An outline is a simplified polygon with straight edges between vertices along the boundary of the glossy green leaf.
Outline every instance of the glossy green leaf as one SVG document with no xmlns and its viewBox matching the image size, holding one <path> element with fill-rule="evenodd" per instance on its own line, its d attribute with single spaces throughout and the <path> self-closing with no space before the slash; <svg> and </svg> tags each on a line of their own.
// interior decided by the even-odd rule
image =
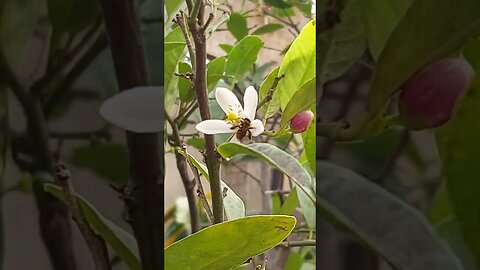
<svg viewBox="0 0 480 270">
<path fill-rule="evenodd" d="M 253 32 L 252 31 L 252 35 L 259 35 L 266 34 L 274 32 L 283 28 L 283 25 L 279 24 L 271 23 L 270 24 L 266 24 L 258 28 Z"/>
<path fill-rule="evenodd" d="M 229 53 L 226 66 L 226 74 L 229 75 L 235 76 L 236 80 L 239 80 L 243 74 L 252 69 L 253 66 L 256 61 L 258 53 L 263 46 L 263 41 L 257 36 L 246 36 L 235 45 Z"/>
<path fill-rule="evenodd" d="M 327 82 L 339 77 L 349 70 L 365 51 L 367 47 L 365 30 L 361 18 L 361 14 L 359 5 L 362 0 L 352 0 L 347 3 L 345 8 L 341 14 L 341 22 L 332 29 L 320 35 L 319 44 L 318 65 L 320 69 L 318 81 L 321 86 Z"/>
<path fill-rule="evenodd" d="M 327 162 L 317 161 L 317 205 L 322 216 L 340 228 L 349 232 L 357 238 L 364 244 L 380 255 L 396 269 L 425 269 L 448 270 L 462 270 L 461 264 L 454 254 L 436 234 L 424 216 L 418 211 L 387 191 L 356 173 L 345 168 Z"/>
<path fill-rule="evenodd" d="M 99 112 L 104 119 L 110 123 L 115 125 L 120 128 L 139 133 L 157 133 L 163 131 L 163 121 L 164 111 L 162 107 L 163 99 L 163 87 L 150 87 L 137 87 L 123 91 L 106 100 L 101 106 Z"/>
<path fill-rule="evenodd" d="M 252 216 L 238 219 L 210 226 L 175 243 L 169 247 L 164 251 L 165 259 L 165 269 L 200 270 L 221 270 L 230 269 L 236 266 L 243 264 L 246 260 L 255 255 L 260 254 L 274 247 L 285 239 L 292 231 L 296 223 L 296 219 L 290 216 L 272 215 L 266 216 Z"/>
<path fill-rule="evenodd" d="M 263 121 L 265 124 L 266 119 L 269 118 L 279 111 L 280 106 L 278 98 L 278 95 L 273 95 L 271 100 L 265 104 L 260 108 L 260 112 L 262 112 L 263 117 Z M 270 72 L 270 73 L 265 79 L 261 85 L 259 91 L 259 99 L 260 101 L 264 99 L 268 93 L 270 89 L 273 84 L 274 80 L 278 75 L 278 72 L 279 68 L 277 68 Z"/>
<path fill-rule="evenodd" d="M 129 178 L 129 173 L 128 169 L 129 165 L 128 160 L 128 151 L 124 144 L 98 144 L 96 145 L 79 147 L 74 150 L 73 151 L 71 159 L 72 163 L 79 167 L 88 168 L 104 179 L 111 183 L 119 186 L 126 183 Z"/>
<path fill-rule="evenodd" d="M 106 218 L 87 201 L 81 196 L 77 195 L 77 201 L 84 217 L 92 229 L 105 240 L 115 252 L 126 264 L 131 270 L 141 270 L 138 252 L 138 249 L 135 238 L 113 222 Z M 44 185 L 44 190 L 59 199 L 65 201 L 65 196 L 61 187 L 48 183 Z"/>
<path fill-rule="evenodd" d="M 227 220 L 231 220 L 244 217 L 245 215 L 245 207 L 244 203 L 240 197 L 229 187 L 221 180 L 221 186 L 222 190 L 227 187 L 227 192 L 225 197 L 223 201 L 224 203 L 225 212 Z M 198 161 L 193 155 L 187 154 L 181 150 L 177 150 L 180 154 L 188 158 L 191 163 L 199 170 L 200 174 L 204 176 L 207 181 L 209 181 L 209 174 L 206 165 Z"/>
<path fill-rule="evenodd" d="M 300 34 L 293 42 L 286 54 L 280 65 L 279 74 L 285 73 L 285 78 L 280 81 L 274 95 L 278 95 L 281 108 L 284 109 L 294 94 L 300 87 L 302 85 L 316 76 L 316 45 L 315 41 L 316 33 L 315 29 L 316 21 L 312 20 L 305 25 Z"/>
<path fill-rule="evenodd" d="M 298 188 L 297 193 L 300 205 L 303 211 L 306 221 L 311 228 L 315 228 L 316 216 L 315 199 L 314 188 L 309 174 L 295 158 L 286 152 L 275 146 L 265 143 L 254 143 L 246 145 L 235 143 L 224 143 L 218 147 L 218 152 L 226 159 L 238 154 L 244 154 L 258 158 L 266 162 L 279 170 L 290 178 L 295 183 Z"/>
<path fill-rule="evenodd" d="M 283 111 L 282 118 L 280 124 L 280 130 L 284 129 L 288 124 L 291 119 L 298 113 L 308 109 L 316 102 L 316 78 L 314 77 L 308 81 L 301 86 L 298 91 L 295 92 L 290 100 L 287 104 Z"/>
<path fill-rule="evenodd" d="M 216 88 L 217 83 L 218 85 L 219 80 L 223 78 L 226 65 L 226 62 L 227 58 L 225 57 L 218 57 L 213 60 L 207 64 L 207 88 L 209 92 Z"/>
<path fill-rule="evenodd" d="M 365 0 L 360 2 L 360 6 L 362 15 L 363 23 L 365 27 L 369 49 L 372 56 L 375 60 L 377 60 L 390 35 L 413 1 L 413 0 Z"/>
<path fill-rule="evenodd" d="M 243 38 L 248 35 L 247 22 L 246 18 L 241 14 L 239 13 L 233 13 L 230 15 L 230 19 L 227 23 L 227 27 L 228 29 L 237 40 L 241 40 Z"/>
<path fill-rule="evenodd" d="M 416 0 L 411 5 L 390 36 L 378 60 L 374 75 L 371 83 L 368 101 L 368 106 L 375 116 L 379 116 L 389 99 L 413 73 L 432 61 L 449 55 L 460 48 L 467 40 L 480 33 L 480 1 L 474 0 L 440 0 L 436 1 L 426 0 Z"/>
<path fill-rule="evenodd" d="M 449 245 L 458 257 L 462 263 L 465 270 L 477 270 L 474 259 L 472 255 L 465 242 L 464 237 L 461 232 L 460 227 L 455 217 L 451 216 L 450 217 L 441 222 L 435 228 L 438 233 Z"/>
<path fill-rule="evenodd" d="M 480 146 L 477 141 L 480 137 L 480 130 L 476 124 L 480 118 L 480 110 L 478 105 L 480 101 L 480 77 L 477 72 L 480 71 L 480 60 L 478 57 L 478 51 L 480 47 L 480 41 L 477 40 L 469 44 L 464 51 L 465 56 L 470 62 L 477 73 L 476 77 L 467 93 L 459 105 L 455 114 L 449 123 L 436 131 L 437 143 L 442 160 L 443 166 L 443 172 L 445 179 L 445 185 L 452 208 L 465 238 L 466 242 L 475 258 L 478 266 L 480 266 L 480 236 L 478 228 L 480 228 L 480 205 L 479 200 L 480 188 L 478 164 L 480 157 Z"/>
<path fill-rule="evenodd" d="M 171 49 L 168 53 L 164 54 L 164 103 L 166 112 L 170 112 L 179 94 L 177 85 L 179 78 L 173 74 L 177 71 L 178 64 L 182 59 L 186 50 L 185 46 L 180 46 L 173 49 Z M 180 28 L 176 26 L 176 28 L 166 35 L 164 42 L 167 43 L 181 43 L 185 42 L 183 35 Z"/>
<path fill-rule="evenodd" d="M 172 50 L 177 49 L 175 48 L 185 47 L 185 42 L 179 41 L 173 41 L 171 42 L 165 42 L 164 45 L 164 53 L 170 52 Z"/>
</svg>

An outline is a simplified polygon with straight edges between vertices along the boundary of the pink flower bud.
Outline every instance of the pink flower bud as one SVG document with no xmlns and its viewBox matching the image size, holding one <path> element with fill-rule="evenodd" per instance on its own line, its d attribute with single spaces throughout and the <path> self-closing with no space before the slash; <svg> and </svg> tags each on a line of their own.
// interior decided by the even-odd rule
<svg viewBox="0 0 480 270">
<path fill-rule="evenodd" d="M 440 126 L 448 121 L 451 117 L 459 99 L 469 86 L 474 77 L 474 71 L 471 65 L 463 58 L 447 58 L 433 62 L 413 75 L 403 84 L 400 95 L 399 104 L 399 108 L 400 116 L 406 126 L 413 130 L 417 130 L 436 127 Z"/>
<path fill-rule="evenodd" d="M 290 122 L 290 126 L 291 130 L 295 133 L 300 133 L 306 131 L 309 125 L 312 121 L 314 117 L 314 113 L 310 110 L 306 110 L 301 112 L 297 114 L 292 118 Z"/>
</svg>

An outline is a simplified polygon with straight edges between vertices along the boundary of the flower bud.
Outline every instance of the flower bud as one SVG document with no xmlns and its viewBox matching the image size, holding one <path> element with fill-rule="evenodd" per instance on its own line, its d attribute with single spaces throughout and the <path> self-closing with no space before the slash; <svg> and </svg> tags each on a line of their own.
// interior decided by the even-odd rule
<svg viewBox="0 0 480 270">
<path fill-rule="evenodd" d="M 297 114 L 292 118 L 290 122 L 290 126 L 291 130 L 295 133 L 300 133 L 306 131 L 309 125 L 312 121 L 314 117 L 314 113 L 310 110 L 306 110 L 301 112 Z"/>
<path fill-rule="evenodd" d="M 433 62 L 413 75 L 402 85 L 399 100 L 399 108 L 400 116 L 404 124 L 409 128 L 413 130 L 418 130 L 440 126 L 445 123 L 451 118 L 457 103 L 460 98 L 469 86 L 474 77 L 474 71 L 471 65 L 463 58 L 447 58 Z"/>
</svg>

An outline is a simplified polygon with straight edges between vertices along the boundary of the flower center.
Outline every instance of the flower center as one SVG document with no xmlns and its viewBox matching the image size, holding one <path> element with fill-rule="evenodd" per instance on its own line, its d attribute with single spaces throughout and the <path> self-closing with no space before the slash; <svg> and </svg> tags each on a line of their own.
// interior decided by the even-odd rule
<svg viewBox="0 0 480 270">
<path fill-rule="evenodd" d="M 225 121 L 231 125 L 234 126 L 238 125 L 240 121 L 240 119 L 237 114 L 236 115 L 233 111 L 229 111 L 226 116 L 226 120 Z"/>
</svg>

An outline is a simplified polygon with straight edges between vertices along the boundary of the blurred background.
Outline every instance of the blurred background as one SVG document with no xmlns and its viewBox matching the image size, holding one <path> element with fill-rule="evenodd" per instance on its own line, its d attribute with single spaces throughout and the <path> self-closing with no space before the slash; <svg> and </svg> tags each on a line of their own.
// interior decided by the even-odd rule
<svg viewBox="0 0 480 270">
<path fill-rule="evenodd" d="M 2 121 L 2 129 L 0 133 L 2 152 L 0 169 L 6 169 L 0 176 L 1 213 L 0 230 L 0 269 L 16 270 L 27 269 L 53 269 L 40 235 L 38 210 L 29 165 L 32 159 L 31 140 L 35 135 L 26 131 L 26 115 L 14 94 L 5 86 L 8 68 L 12 71 L 21 87 L 31 92 L 35 85 L 48 74 L 54 75 L 51 82 L 42 93 L 41 99 L 46 103 L 51 101 L 47 114 L 48 144 L 60 161 L 66 164 L 72 175 L 73 184 L 78 194 L 86 198 L 106 217 L 127 231 L 132 231 L 124 219 L 124 204 L 115 188 L 121 188 L 129 176 L 124 131 L 106 124 L 97 112 L 102 101 L 118 92 L 110 51 L 107 45 L 99 1 L 93 0 L 54 1 L 50 0 L 6 0 L 0 2 L 0 46 L 7 66 L 1 65 L 0 114 Z M 154 0 L 141 1 L 140 11 L 142 34 L 149 64 L 152 85 L 161 85 L 163 81 L 163 10 L 162 1 Z M 91 257 L 75 224 L 71 221 L 76 269 L 94 269 Z M 113 269 L 127 269 L 123 263 L 116 262 Z"/>
</svg>

